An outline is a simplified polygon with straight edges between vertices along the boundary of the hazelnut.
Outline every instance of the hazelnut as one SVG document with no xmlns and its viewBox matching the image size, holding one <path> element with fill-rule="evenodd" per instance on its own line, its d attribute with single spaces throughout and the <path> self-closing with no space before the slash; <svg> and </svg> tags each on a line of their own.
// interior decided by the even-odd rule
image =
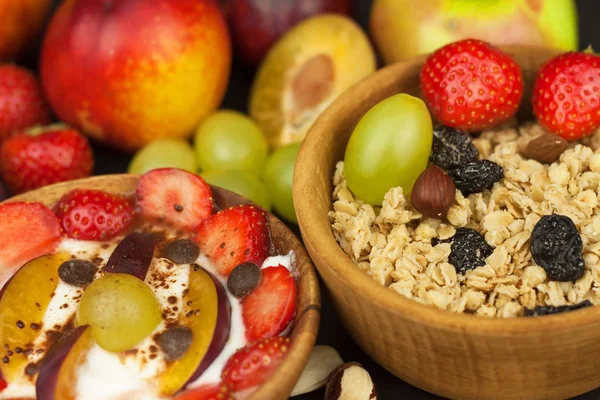
<svg viewBox="0 0 600 400">
<path fill-rule="evenodd" d="M 557 160 L 560 156 L 568 147 L 568 142 L 560 136 L 552 134 L 544 134 L 530 141 L 523 152 L 525 156 L 538 162 L 550 164 Z"/>
<path fill-rule="evenodd" d="M 440 218 L 444 217 L 453 204 L 455 196 L 456 187 L 453 181 L 446 173 L 436 166 L 432 165 L 422 172 L 414 184 L 411 195 L 411 202 L 414 208 L 426 217 L 436 218 Z"/>
<path fill-rule="evenodd" d="M 348 362 L 335 369 L 330 375 L 326 386 L 324 400 L 352 400 L 356 399 L 373 400 L 378 400 L 378 395 L 375 386 L 369 374 L 359 363 L 353 362 Z"/>
</svg>

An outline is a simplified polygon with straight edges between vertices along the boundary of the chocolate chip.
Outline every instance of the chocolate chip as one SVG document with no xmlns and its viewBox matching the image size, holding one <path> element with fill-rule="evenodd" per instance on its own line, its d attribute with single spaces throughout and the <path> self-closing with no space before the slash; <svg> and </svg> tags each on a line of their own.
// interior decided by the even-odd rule
<svg viewBox="0 0 600 400">
<path fill-rule="evenodd" d="M 188 239 L 179 239 L 169 243 L 162 249 L 161 256 L 165 258 L 169 259 L 176 263 L 181 264 L 189 264 L 195 262 L 199 255 L 199 248 L 197 244 L 193 241 Z"/>
<path fill-rule="evenodd" d="M 25 374 L 28 376 L 32 376 L 36 375 L 38 371 L 38 367 L 37 365 L 33 363 L 29 363 L 25 368 Z"/>
<path fill-rule="evenodd" d="M 240 298 L 245 296 L 254 290 L 259 284 L 261 280 L 262 274 L 260 267 L 253 263 L 244 263 L 235 267 L 230 274 L 227 281 L 227 286 L 229 290 L 235 297 Z"/>
<path fill-rule="evenodd" d="M 84 287 L 93 282 L 97 270 L 97 266 L 91 262 L 82 260 L 76 260 L 70 260 L 65 262 L 59 267 L 58 272 L 59 277 L 66 283 L 78 287 Z"/>
<path fill-rule="evenodd" d="M 192 343 L 193 337 L 193 332 L 188 327 L 175 327 L 167 330 L 161 334 L 158 341 L 158 345 L 164 353 L 167 360 L 172 361 L 181 358 L 186 352 Z"/>
</svg>

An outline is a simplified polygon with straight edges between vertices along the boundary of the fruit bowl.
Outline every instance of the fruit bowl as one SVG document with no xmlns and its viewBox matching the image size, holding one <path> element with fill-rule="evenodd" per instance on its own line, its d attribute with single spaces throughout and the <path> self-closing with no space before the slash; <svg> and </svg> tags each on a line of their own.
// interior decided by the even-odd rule
<svg viewBox="0 0 600 400">
<path fill-rule="evenodd" d="M 268 221 L 273 246 L 276 251 L 286 253 L 293 250 L 296 257 L 296 264 L 299 275 L 297 282 L 298 286 L 297 311 L 290 334 L 291 346 L 281 365 L 252 395 L 249 399 L 282 399 L 288 397 L 300 375 L 314 345 L 318 331 L 320 316 L 320 298 L 317 278 L 309 258 L 300 242 L 286 226 L 273 215 L 269 214 Z M 135 175 L 127 175 L 108 175 L 67 182 L 46 187 L 6 200 L 6 202 L 24 201 L 39 202 L 52 207 L 66 193 L 74 189 L 94 189 L 116 194 L 130 194 L 135 190 L 139 177 Z M 250 203 L 249 201 L 233 193 L 217 187 L 212 187 L 214 202 L 223 209 L 236 205 Z"/>
<path fill-rule="evenodd" d="M 304 243 L 329 291 L 336 310 L 345 328 L 362 349 L 387 370 L 411 384 L 444 397 L 466 399 L 565 399 L 600 386 L 600 360 L 593 356 L 581 361 L 584 354 L 594 355 L 600 351 L 600 308 L 592 307 L 579 312 L 536 318 L 494 319 L 445 311 L 413 301 L 385 288 L 365 275 L 343 251 L 334 238 L 328 213 L 332 207 L 332 178 L 338 161 L 342 160 L 352 130 L 365 113 L 382 100 L 398 93 L 420 96 L 419 73 L 425 60 L 425 56 L 385 68 L 348 90 L 322 114 L 313 126 L 303 144 L 297 160 L 294 179 L 294 202 Z M 532 118 L 530 98 L 534 76 L 541 64 L 558 54 L 551 50 L 529 47 L 504 47 L 505 51 L 512 55 L 521 67 L 525 84 L 525 96 L 517 117 L 524 120 Z"/>
</svg>

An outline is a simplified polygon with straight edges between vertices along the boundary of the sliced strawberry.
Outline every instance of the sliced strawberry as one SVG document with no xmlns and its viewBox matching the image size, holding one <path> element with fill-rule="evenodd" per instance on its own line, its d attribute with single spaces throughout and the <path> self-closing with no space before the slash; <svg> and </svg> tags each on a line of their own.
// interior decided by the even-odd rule
<svg viewBox="0 0 600 400">
<path fill-rule="evenodd" d="M 233 400 L 231 393 L 227 385 L 223 384 L 214 384 L 212 385 L 205 385 L 185 391 L 176 396 L 173 400 Z"/>
<path fill-rule="evenodd" d="M 0 204 L 0 249 L 0 288 L 7 279 L 23 264 L 37 257 L 53 252 L 56 248 L 60 240 L 60 226 L 55 216 L 50 209 L 39 203 L 12 202 L 14 203 Z"/>
<path fill-rule="evenodd" d="M 290 339 L 282 337 L 276 337 L 272 338 L 268 338 L 245 347 L 237 351 L 227 362 L 223 370 L 221 375 L 223 382 L 227 385 L 235 392 L 254 387 L 263 383 L 278 367 L 289 349 Z"/>
<path fill-rule="evenodd" d="M 221 275 L 228 276 L 237 265 L 247 262 L 252 262 L 260 266 L 268 256 L 271 243 L 267 218 L 265 211 L 255 206 L 247 205 L 240 205 L 223 210 L 202 221 L 196 232 L 196 240 L 202 252 L 210 258 Z"/>
<path fill-rule="evenodd" d="M 209 185 L 199 176 L 180 169 L 170 168 L 162 168 L 149 171 L 141 177 L 137 187 L 136 194 L 137 206 L 141 214 L 145 218 L 168 223 L 180 228 L 192 229 L 198 226 L 201 222 L 212 214 L 213 206 L 212 191 Z"/>
<path fill-rule="evenodd" d="M 242 300 L 242 312 L 244 323 L 246 327 L 246 339 L 251 342 L 280 334 L 286 328 L 293 318 L 296 310 L 296 282 L 287 267 L 279 266 L 262 269 L 262 280 L 258 287 Z"/>
<path fill-rule="evenodd" d="M 60 221 L 64 233 L 69 237 L 84 240 L 107 240 L 115 237 L 127 231 L 132 225 L 134 214 L 133 201 L 128 198 L 96 190 L 86 190 L 76 189 L 64 195 L 55 206 L 55 212 Z"/>
</svg>

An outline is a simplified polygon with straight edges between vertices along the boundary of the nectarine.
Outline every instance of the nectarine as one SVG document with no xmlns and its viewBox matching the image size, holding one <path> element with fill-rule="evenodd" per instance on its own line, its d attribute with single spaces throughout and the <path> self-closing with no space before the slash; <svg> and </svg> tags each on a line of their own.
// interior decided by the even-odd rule
<svg viewBox="0 0 600 400">
<path fill-rule="evenodd" d="M 81 129 L 94 138 L 121 149 L 132 151 L 157 138 L 189 136 L 203 118 L 219 106 L 225 91 L 230 71 L 231 47 L 227 26 L 216 0 L 66 0 L 59 8 L 51 21 L 42 47 L 41 62 L 42 83 L 50 104 L 61 119 Z"/>
</svg>

